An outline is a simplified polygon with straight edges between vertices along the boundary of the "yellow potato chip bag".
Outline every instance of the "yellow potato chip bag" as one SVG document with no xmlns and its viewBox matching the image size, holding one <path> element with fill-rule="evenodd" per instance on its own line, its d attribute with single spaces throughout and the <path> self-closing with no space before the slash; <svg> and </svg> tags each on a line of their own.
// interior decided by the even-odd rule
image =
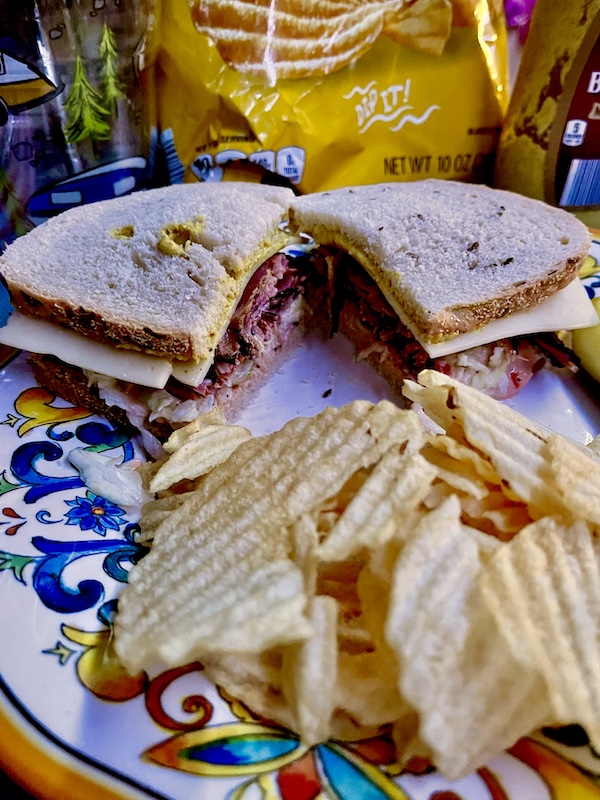
<svg viewBox="0 0 600 800">
<path fill-rule="evenodd" d="M 154 162 L 166 168 L 157 180 L 170 182 L 262 178 L 287 182 L 303 193 L 346 185 L 413 180 L 429 177 L 477 181 L 490 180 L 499 131 L 507 102 L 506 36 L 502 4 L 499 0 L 392 0 L 257 0 L 155 0 L 145 55 L 144 79 L 152 133 Z"/>
</svg>

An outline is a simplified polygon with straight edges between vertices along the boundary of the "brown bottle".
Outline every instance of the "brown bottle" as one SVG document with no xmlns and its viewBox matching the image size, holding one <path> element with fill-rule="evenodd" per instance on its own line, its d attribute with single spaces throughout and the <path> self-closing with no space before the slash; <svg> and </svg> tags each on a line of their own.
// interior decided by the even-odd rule
<svg viewBox="0 0 600 800">
<path fill-rule="evenodd" d="M 496 186 L 518 192 L 570 210 L 590 226 L 600 227 L 600 0 L 537 0 L 527 41 L 523 50 L 521 62 L 509 108 L 503 128 L 497 157 L 495 179 Z"/>
</svg>

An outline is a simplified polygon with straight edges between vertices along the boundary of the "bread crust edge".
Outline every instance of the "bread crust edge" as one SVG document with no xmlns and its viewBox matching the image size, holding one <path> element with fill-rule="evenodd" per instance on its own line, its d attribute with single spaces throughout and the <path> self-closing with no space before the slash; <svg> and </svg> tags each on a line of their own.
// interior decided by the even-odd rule
<svg viewBox="0 0 600 800">
<path fill-rule="evenodd" d="M 57 396 L 76 406 L 86 408 L 91 412 L 105 418 L 118 428 L 122 429 L 132 435 L 137 435 L 140 431 L 130 423 L 124 410 L 117 406 L 110 406 L 100 397 L 97 387 L 90 385 L 84 373 L 80 368 L 67 364 L 52 356 L 30 353 L 28 360 L 32 367 L 34 376 L 38 384 Z M 173 430 L 172 426 L 165 420 L 159 419 L 153 422 L 147 422 L 145 427 L 162 442 L 166 440 Z"/>
<path fill-rule="evenodd" d="M 580 256 L 570 259 L 554 268 L 541 280 L 518 287 L 518 292 L 506 293 L 477 304 L 450 307 L 439 314 L 432 320 L 426 320 L 423 324 L 423 318 L 417 317 L 419 331 L 424 331 L 423 338 L 427 341 L 433 343 L 450 338 L 455 335 L 476 330 L 491 322 L 535 306 L 539 303 L 567 286 L 577 277 L 577 273 L 587 254 L 587 249 Z"/>
<path fill-rule="evenodd" d="M 104 320 L 99 314 L 84 308 L 74 308 L 65 303 L 57 303 L 33 296 L 7 281 L 12 303 L 16 309 L 25 315 L 53 323 L 82 335 L 89 339 L 105 343 L 109 342 L 124 349 L 133 349 L 171 360 L 193 360 L 195 355 L 193 344 L 190 336 L 181 337 L 165 332 L 156 332 L 146 327 L 138 328 L 122 325 Z"/>
</svg>

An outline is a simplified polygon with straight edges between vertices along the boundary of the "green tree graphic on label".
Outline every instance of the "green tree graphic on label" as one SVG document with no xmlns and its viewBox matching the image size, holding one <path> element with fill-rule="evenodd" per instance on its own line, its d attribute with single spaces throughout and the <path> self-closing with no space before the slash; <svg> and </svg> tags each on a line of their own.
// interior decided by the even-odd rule
<svg viewBox="0 0 600 800">
<path fill-rule="evenodd" d="M 80 142 L 89 137 L 93 141 L 110 139 L 110 125 L 108 121 L 110 114 L 102 103 L 102 99 L 99 93 L 90 83 L 87 77 L 81 56 L 77 56 L 73 81 L 69 94 L 65 102 L 65 108 L 69 116 L 69 122 L 66 128 L 66 137 L 69 142 Z"/>
<path fill-rule="evenodd" d="M 110 28 L 104 23 L 98 51 L 102 63 L 102 67 L 101 71 L 102 79 L 101 87 L 103 103 L 108 112 L 112 115 L 117 116 L 117 101 L 126 97 L 123 83 L 119 80 L 117 72 L 117 43 L 116 38 Z"/>
<path fill-rule="evenodd" d="M 7 223 L 17 237 L 30 230 L 33 226 L 26 217 L 24 205 L 20 199 L 13 183 L 4 169 L 0 167 L 0 209 L 3 209 L 4 215 L 4 220 L 0 212 L 0 242 L 7 231 L 3 229 L 3 222 Z M 2 493 L 2 475 L 0 475 L 0 496 Z"/>
</svg>

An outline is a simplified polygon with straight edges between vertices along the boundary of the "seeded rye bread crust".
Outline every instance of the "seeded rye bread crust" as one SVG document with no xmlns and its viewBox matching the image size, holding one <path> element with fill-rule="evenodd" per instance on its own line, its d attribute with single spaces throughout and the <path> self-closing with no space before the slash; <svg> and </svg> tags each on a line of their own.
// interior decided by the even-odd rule
<svg viewBox="0 0 600 800">
<path fill-rule="evenodd" d="M 430 179 L 413 183 L 395 183 L 339 189 L 295 198 L 290 211 L 292 229 L 310 234 L 318 244 L 335 246 L 349 252 L 375 280 L 402 321 L 415 333 L 430 343 L 478 328 L 490 321 L 531 306 L 570 283 L 590 248 L 590 236 L 586 227 L 571 214 L 532 199 L 482 186 Z"/>
<path fill-rule="evenodd" d="M 288 188 L 245 183 L 201 183 L 193 185 L 174 185 L 80 207 L 53 218 L 12 243 L 0 260 L 0 269 L 16 307 L 25 314 L 66 326 L 95 340 L 113 342 L 171 359 L 196 360 L 207 357 L 215 349 L 221 332 L 254 269 L 284 245 L 289 237 L 278 228 L 294 195 Z"/>
</svg>

